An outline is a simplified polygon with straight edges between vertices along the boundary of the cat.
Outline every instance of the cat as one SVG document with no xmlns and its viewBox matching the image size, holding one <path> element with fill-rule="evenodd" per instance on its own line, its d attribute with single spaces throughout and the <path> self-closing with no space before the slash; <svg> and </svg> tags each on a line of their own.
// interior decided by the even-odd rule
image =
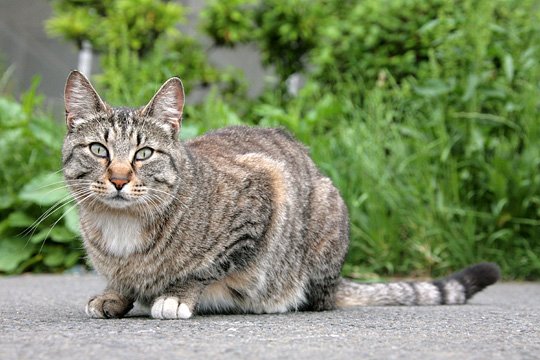
<svg viewBox="0 0 540 360">
<path fill-rule="evenodd" d="M 321 311 L 352 306 L 463 304 L 476 293 L 499 279 L 500 271 L 495 263 L 480 263 L 436 281 L 362 284 L 341 278 L 340 273 L 349 244 L 349 225 L 346 205 L 329 178 L 321 174 L 309 156 L 308 150 L 283 129 L 259 128 L 236 126 L 210 132 L 187 142 L 179 141 L 184 103 L 184 91 L 180 79 L 174 77 L 165 82 L 146 106 L 136 109 L 111 107 L 103 101 L 85 76 L 76 70 L 69 74 L 65 88 L 65 102 L 67 130 L 62 151 L 65 181 L 78 204 L 82 237 L 86 251 L 94 267 L 108 282 L 103 293 L 90 299 L 86 307 L 87 315 L 94 318 L 119 318 L 125 316 L 137 301 L 148 307 L 154 319 L 187 319 L 198 313 L 279 313 L 301 310 Z"/>
</svg>

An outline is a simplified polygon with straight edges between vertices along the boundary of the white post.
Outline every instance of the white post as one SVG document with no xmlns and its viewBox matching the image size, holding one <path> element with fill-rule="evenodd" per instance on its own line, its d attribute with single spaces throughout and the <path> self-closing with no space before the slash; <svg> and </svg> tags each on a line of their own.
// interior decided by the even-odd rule
<svg viewBox="0 0 540 360">
<path fill-rule="evenodd" d="M 294 73 L 289 76 L 287 80 L 286 79 L 287 90 L 290 94 L 296 97 L 299 93 L 301 89 L 303 84 L 301 83 L 303 82 L 302 75 L 298 73 Z"/>
<path fill-rule="evenodd" d="M 88 40 L 83 40 L 82 47 L 78 55 L 78 70 L 86 76 L 90 78 L 92 67 L 92 46 Z"/>
</svg>

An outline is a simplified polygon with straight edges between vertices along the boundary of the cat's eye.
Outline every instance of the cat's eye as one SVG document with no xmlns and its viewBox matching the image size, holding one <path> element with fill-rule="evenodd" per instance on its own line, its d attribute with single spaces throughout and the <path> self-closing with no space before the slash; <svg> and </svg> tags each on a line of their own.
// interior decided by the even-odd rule
<svg viewBox="0 0 540 360">
<path fill-rule="evenodd" d="M 106 158 L 108 157 L 108 151 L 106 147 L 99 143 L 94 143 L 90 144 L 90 150 L 94 155 L 99 157 Z"/>
<path fill-rule="evenodd" d="M 139 160 L 139 161 L 148 159 L 152 154 L 153 154 L 154 150 L 148 147 L 146 147 L 137 151 L 135 155 L 135 160 Z"/>
</svg>

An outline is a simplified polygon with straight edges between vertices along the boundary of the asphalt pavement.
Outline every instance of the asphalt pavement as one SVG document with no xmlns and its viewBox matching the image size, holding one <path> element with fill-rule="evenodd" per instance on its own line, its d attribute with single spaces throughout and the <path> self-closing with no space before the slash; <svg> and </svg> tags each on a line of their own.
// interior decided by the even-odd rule
<svg viewBox="0 0 540 360">
<path fill-rule="evenodd" d="M 244 315 L 198 316 L 188 320 L 167 321 L 149 319 L 139 308 L 129 317 L 118 320 L 88 319 L 83 310 L 89 297 L 100 292 L 105 283 L 96 275 L 25 275 L 13 277 L 0 277 L 0 359 L 131 359 L 418 359 L 540 359 L 540 283 L 503 283 L 492 286 L 476 296 L 466 306 L 409 307 L 370 307 L 317 313 L 301 312 L 278 315 Z"/>
</svg>

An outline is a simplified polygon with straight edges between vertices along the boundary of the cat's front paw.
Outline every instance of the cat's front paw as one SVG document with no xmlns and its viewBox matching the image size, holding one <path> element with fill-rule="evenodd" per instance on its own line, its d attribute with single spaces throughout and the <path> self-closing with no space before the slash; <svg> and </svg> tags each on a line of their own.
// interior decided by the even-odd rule
<svg viewBox="0 0 540 360">
<path fill-rule="evenodd" d="M 131 310 L 134 304 L 126 299 L 126 298 L 119 294 L 113 293 L 106 293 L 90 299 L 86 307 L 86 314 L 93 318 L 121 318 Z"/>
<path fill-rule="evenodd" d="M 193 316 L 191 308 L 185 303 L 182 303 L 177 297 L 163 296 L 156 299 L 153 304 L 151 310 L 151 317 L 158 319 L 188 319 Z"/>
</svg>

